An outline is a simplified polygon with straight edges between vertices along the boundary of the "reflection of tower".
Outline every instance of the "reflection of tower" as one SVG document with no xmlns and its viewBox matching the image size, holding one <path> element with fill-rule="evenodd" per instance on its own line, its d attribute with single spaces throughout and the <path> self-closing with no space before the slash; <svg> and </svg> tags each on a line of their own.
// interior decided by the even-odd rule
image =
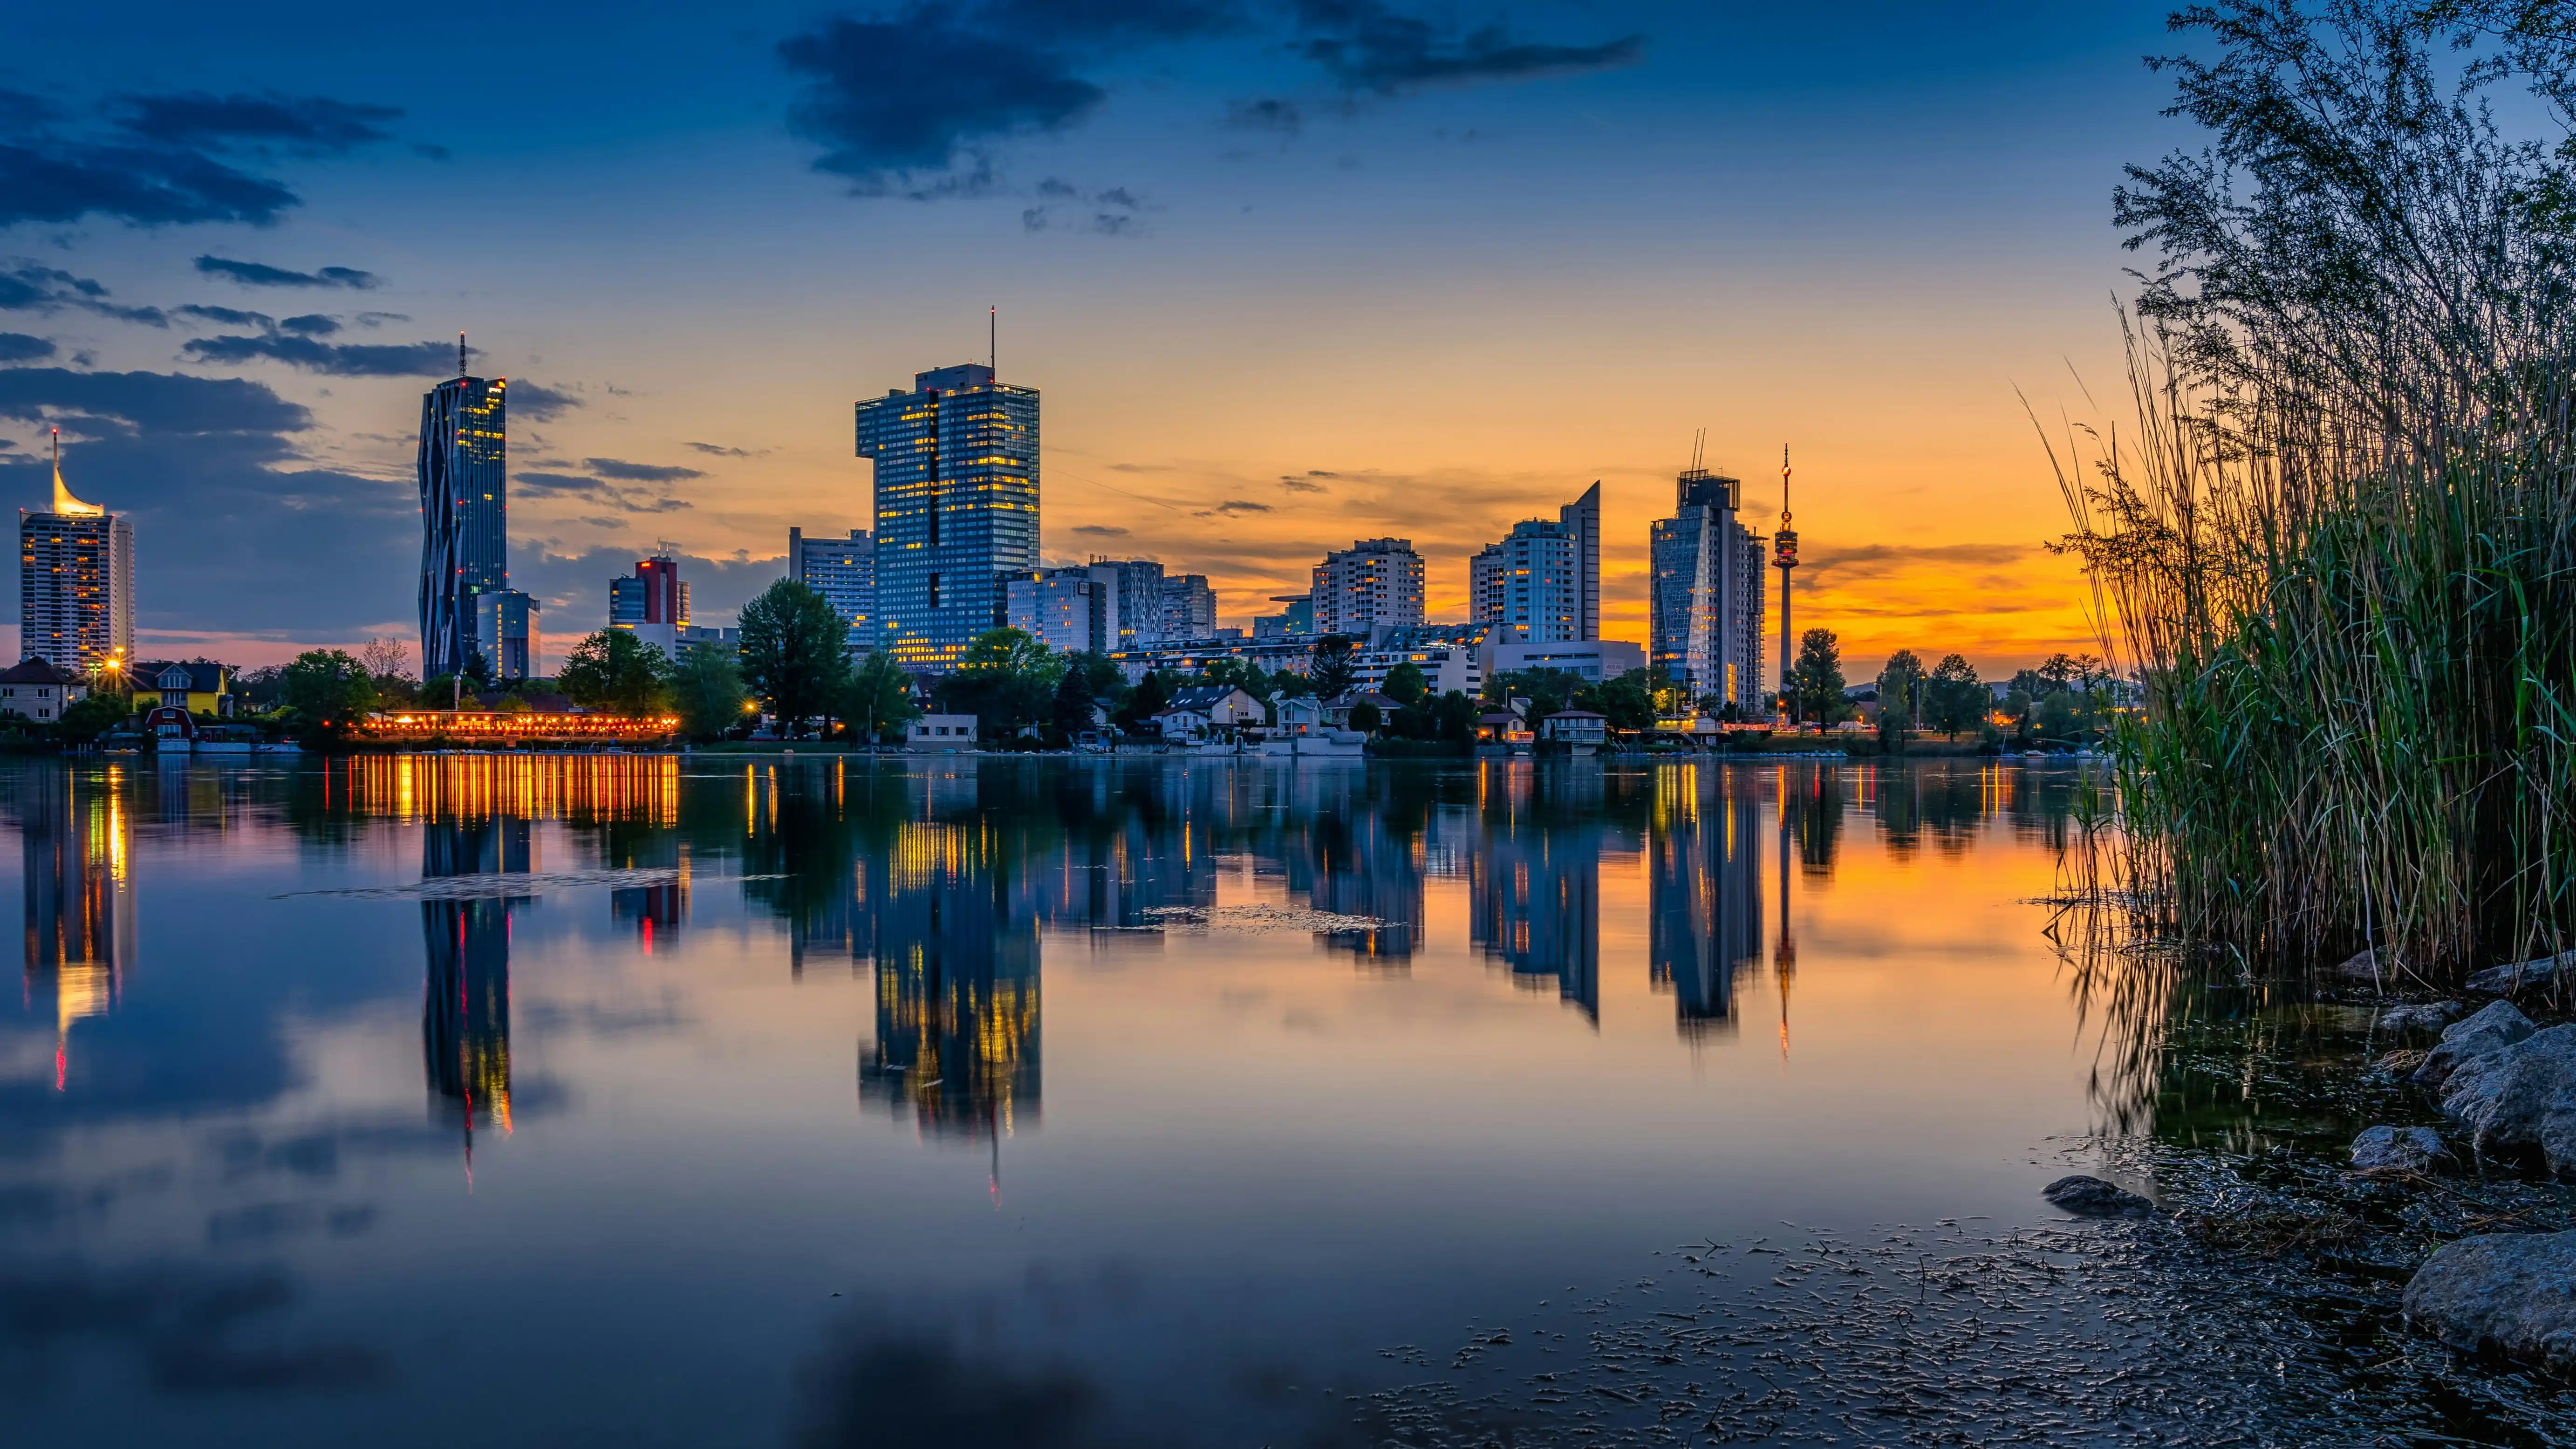
<svg viewBox="0 0 2576 1449">
<path fill-rule="evenodd" d="M 1650 943 L 1652 979 L 1674 991 L 1678 1030 L 1686 1039 L 1734 1029 L 1732 987 L 1738 967 L 1759 961 L 1761 933 L 1757 801 L 1749 775 L 1717 765 L 1684 765 L 1659 771 L 1650 858 Z"/>
<path fill-rule="evenodd" d="M 1597 1024 L 1599 1001 L 1599 862 L 1601 839 L 1596 813 L 1575 811 L 1551 819 L 1544 807 L 1557 802 L 1531 796 L 1532 773 L 1516 772 L 1502 781 L 1486 799 L 1484 840 L 1471 862 L 1471 939 L 1489 959 L 1504 961 L 1522 984 L 1543 986 L 1552 977 L 1562 1000 L 1574 1002 Z"/>
<path fill-rule="evenodd" d="M 82 786 L 68 770 L 41 774 L 25 794 L 21 815 L 26 990 L 31 1004 L 41 992 L 51 992 L 57 1025 L 55 1088 L 62 1091 L 67 1081 L 70 1030 L 74 1022 L 109 1011 L 119 994 L 135 948 L 135 904 L 127 872 L 131 825 L 121 794 L 121 772 L 111 766 L 103 783 Z"/>
<path fill-rule="evenodd" d="M 424 900 L 422 907 L 426 965 L 422 1035 L 427 1086 L 461 1124 L 470 1174 L 473 1129 L 483 1121 L 511 1130 L 509 1039 L 509 976 L 512 908 L 519 902 L 509 899 Z M 424 826 L 423 878 L 527 872 L 531 869 L 531 825 L 526 819 L 488 818 L 478 821 L 433 821 Z"/>
<path fill-rule="evenodd" d="M 880 1097 L 899 1111 L 908 1105 L 922 1131 L 944 1135 L 1009 1135 L 1023 1116 L 1035 1121 L 1040 1094 L 1040 953 L 1037 921 L 1012 905 L 1015 893 L 999 868 L 997 845 L 981 826 L 913 822 L 903 826 L 890 853 L 869 863 L 874 914 L 877 1002 L 875 1047 L 861 1054 L 861 1097 Z"/>
</svg>

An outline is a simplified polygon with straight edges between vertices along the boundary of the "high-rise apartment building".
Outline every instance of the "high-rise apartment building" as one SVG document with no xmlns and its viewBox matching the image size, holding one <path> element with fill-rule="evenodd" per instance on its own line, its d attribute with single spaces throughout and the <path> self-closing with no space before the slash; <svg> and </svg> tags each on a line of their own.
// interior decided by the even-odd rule
<svg viewBox="0 0 2576 1449">
<path fill-rule="evenodd" d="M 952 669 L 976 636 L 1003 621 L 1005 576 L 1039 567 L 1039 394 L 1037 389 L 999 384 L 988 366 L 970 364 L 917 373 L 912 389 L 855 404 L 856 452 L 875 463 L 875 576 L 878 632 L 883 646 L 907 669 Z"/>
<path fill-rule="evenodd" d="M 133 662 L 134 580 L 133 539 L 130 521 L 75 497 L 63 481 L 58 430 L 55 436 L 52 507 L 46 511 L 21 510 L 21 657 L 42 658 L 66 675 L 85 679 L 104 664 L 121 669 Z"/>
<path fill-rule="evenodd" d="M 855 655 L 875 648 L 875 553 L 869 532 L 852 528 L 846 539 L 835 536 L 806 537 L 799 528 L 791 528 L 787 556 L 788 577 L 819 592 L 850 628 L 849 649 Z"/>
<path fill-rule="evenodd" d="M 678 559 L 664 554 L 638 561 L 634 575 L 611 580 L 609 600 L 609 627 L 628 630 L 676 659 L 681 634 L 690 624 L 689 586 L 678 578 Z"/>
<path fill-rule="evenodd" d="M 1190 641 L 1212 638 L 1216 628 L 1216 602 L 1214 592 L 1206 576 L 1197 574 L 1168 576 L 1162 581 L 1160 637 L 1166 641 Z"/>
<path fill-rule="evenodd" d="M 1408 539 L 1384 538 L 1356 541 L 1350 550 L 1330 552 L 1312 573 L 1312 631 L 1327 634 L 1364 634 L 1377 625 L 1417 626 L 1424 622 L 1424 563 Z"/>
<path fill-rule="evenodd" d="M 540 605 L 531 595 L 521 590 L 505 589 L 485 593 L 478 598 L 477 647 L 495 681 L 524 680 L 539 672 L 541 658 Z"/>
<path fill-rule="evenodd" d="M 1678 475 L 1676 515 L 1653 523 L 1651 535 L 1650 661 L 1698 700 L 1713 698 L 1746 713 L 1758 712 L 1767 694 L 1762 685 L 1764 626 L 1767 602 L 1762 539 L 1740 523 L 1741 482 L 1694 467 Z"/>
<path fill-rule="evenodd" d="M 1022 630 L 1056 651 L 1110 653 L 1121 649 L 1121 564 L 1103 562 L 1082 566 L 1036 570 L 1012 575 L 1005 582 L 1007 626 Z"/>
<path fill-rule="evenodd" d="M 424 535 L 419 600 L 424 675 L 454 674 L 464 667 L 475 640 L 478 595 L 507 588 L 505 379 L 486 380 L 463 374 L 463 345 L 460 337 L 460 376 L 437 386 L 424 396 L 417 467 Z"/>
</svg>

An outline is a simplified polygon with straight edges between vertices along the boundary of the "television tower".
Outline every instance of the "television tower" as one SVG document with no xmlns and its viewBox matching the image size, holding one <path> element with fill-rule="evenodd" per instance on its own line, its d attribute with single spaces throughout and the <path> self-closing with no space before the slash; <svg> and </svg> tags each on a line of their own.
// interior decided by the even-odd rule
<svg viewBox="0 0 2576 1449">
<path fill-rule="evenodd" d="M 1781 689 L 1783 717 L 1794 723 L 1794 696 L 1792 690 L 1792 674 L 1794 663 L 1792 620 L 1792 572 L 1798 565 L 1798 539 L 1793 529 L 1790 507 L 1791 472 L 1788 447 L 1784 443 L 1782 472 L 1783 502 L 1779 526 L 1774 535 L 1774 565 L 1781 575 Z"/>
</svg>

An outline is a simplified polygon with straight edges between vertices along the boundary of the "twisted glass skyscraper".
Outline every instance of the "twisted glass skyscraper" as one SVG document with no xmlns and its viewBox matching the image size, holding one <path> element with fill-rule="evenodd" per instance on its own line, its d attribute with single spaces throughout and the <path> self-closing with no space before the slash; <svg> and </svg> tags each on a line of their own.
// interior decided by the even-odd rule
<svg viewBox="0 0 2576 1449">
<path fill-rule="evenodd" d="M 438 385 L 424 397 L 418 460 L 418 481 L 424 533 L 419 603 L 424 678 L 460 672 L 476 649 L 478 597 L 507 588 L 505 380 L 462 376 Z"/>
<path fill-rule="evenodd" d="M 913 391 L 899 389 L 855 405 L 856 453 L 874 461 L 876 607 L 881 645 L 906 669 L 953 669 L 977 635 L 1004 622 L 1004 573 L 1033 571 L 1039 564 L 1039 395 L 1036 389 L 998 384 L 988 366 L 967 364 L 917 374 Z"/>
</svg>

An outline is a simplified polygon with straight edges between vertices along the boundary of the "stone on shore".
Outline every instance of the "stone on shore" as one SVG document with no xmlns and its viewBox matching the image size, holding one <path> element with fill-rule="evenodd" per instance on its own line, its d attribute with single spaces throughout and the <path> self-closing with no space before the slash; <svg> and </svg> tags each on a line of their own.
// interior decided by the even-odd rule
<svg viewBox="0 0 2576 1449">
<path fill-rule="evenodd" d="M 2382 1014 L 2376 1023 L 2379 1029 L 2394 1034 L 2443 1030 L 2462 1015 L 2463 1006 L 2450 1000 L 2426 1003 L 2404 1004 L 2392 1007 Z"/>
<path fill-rule="evenodd" d="M 2482 1154 L 2516 1155 L 2537 1151 L 2553 1175 L 2576 1178 L 2576 1025 L 2563 1025 L 2536 1032 L 2507 1046 L 2461 1060 L 2440 1089 L 2443 1113 L 2469 1131 L 2473 1147 Z"/>
<path fill-rule="evenodd" d="M 2431 1172 L 2436 1164 L 2450 1157 L 2438 1134 L 2429 1128 L 2378 1125 L 2365 1129 L 2352 1143 L 2350 1160 L 2355 1171 L 2393 1171 L 2422 1174 Z"/>
<path fill-rule="evenodd" d="M 2456 1350 L 2495 1352 L 2563 1374 L 2576 1369 L 2576 1231 L 2539 1234 L 2496 1234 L 2469 1238 L 2444 1245 L 2416 1272 L 2403 1293 L 2403 1312 L 2409 1323 L 2431 1333 Z"/>
<path fill-rule="evenodd" d="M 2496 1002 L 2442 1030 L 2440 1043 L 2432 1049 L 2410 1079 L 2419 1085 L 2440 1088 L 2463 1062 L 2504 1049 L 2532 1036 L 2538 1028 L 2521 1012 L 2508 1002 Z"/>
<path fill-rule="evenodd" d="M 2101 1179 L 2083 1175 L 2073 1175 L 2052 1182 L 2043 1189 L 2043 1198 L 2061 1210 L 2081 1217 L 2144 1217 L 2153 1211 L 2153 1202 Z"/>
<path fill-rule="evenodd" d="M 2470 977 L 2465 984 L 2468 990 L 2491 995 L 2513 995 L 2525 991 L 2549 987 L 2564 979 L 2576 979 L 2576 950 L 2553 956 L 2489 968 Z"/>
</svg>

